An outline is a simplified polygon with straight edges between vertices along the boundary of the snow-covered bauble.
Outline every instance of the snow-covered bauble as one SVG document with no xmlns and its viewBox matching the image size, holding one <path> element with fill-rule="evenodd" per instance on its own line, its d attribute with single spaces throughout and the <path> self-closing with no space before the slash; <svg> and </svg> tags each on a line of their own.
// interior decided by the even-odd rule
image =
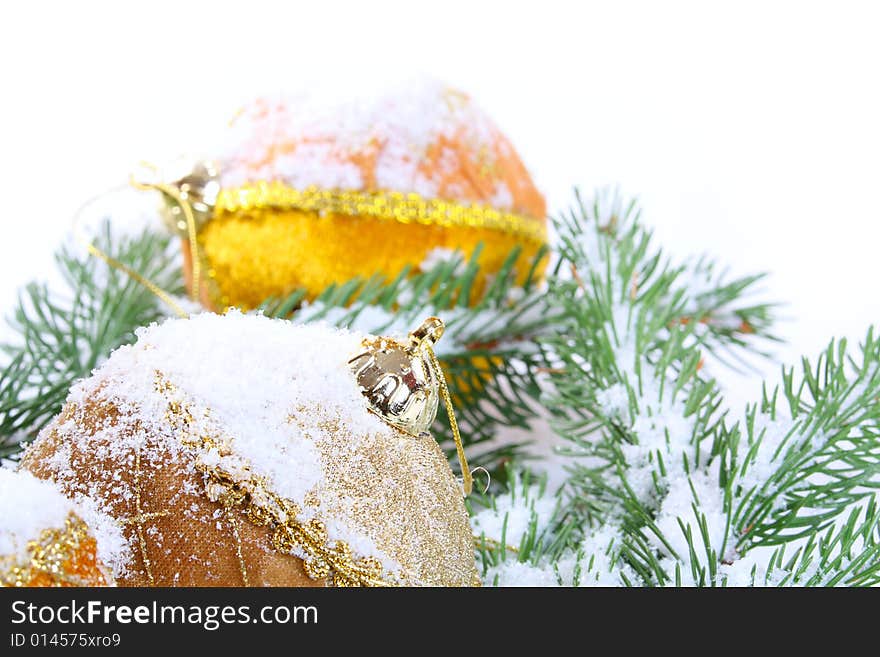
<svg viewBox="0 0 880 657">
<path fill-rule="evenodd" d="M 129 557 L 121 530 L 113 520 L 97 511 L 85 501 L 77 503 L 67 498 L 50 482 L 42 481 L 27 472 L 0 468 L 0 585 L 26 587 L 108 586 L 114 584 L 114 573 L 123 573 Z"/>
<path fill-rule="evenodd" d="M 91 377 L 75 385 L 60 416 L 45 429 L 23 456 L 23 466 L 41 478 L 53 480 L 68 496 L 86 496 L 122 526 L 134 559 L 127 572 L 117 577 L 119 585 L 291 585 L 471 585 L 477 581 L 471 532 L 461 490 L 442 451 L 428 433 L 409 429 L 428 425 L 436 411 L 435 368 L 419 369 L 405 359 L 419 355 L 403 343 L 385 338 L 373 338 L 320 325 L 302 325 L 234 311 L 223 315 L 204 314 L 139 330 L 136 344 L 118 349 Z"/>
<path fill-rule="evenodd" d="M 183 236 L 190 287 L 197 284 L 202 302 L 215 309 L 256 307 L 269 297 L 281 297 L 299 288 L 313 296 L 332 284 L 377 274 L 395 278 L 408 264 L 416 267 L 452 250 L 469 257 L 482 244 L 478 259 L 483 270 L 470 289 L 475 300 L 488 277 L 497 272 L 516 246 L 522 249 L 514 266 L 519 283 L 534 274 L 533 259 L 546 241 L 545 201 L 509 140 L 466 94 L 434 82 L 420 82 L 377 98 L 351 100 L 345 103 L 307 98 L 260 98 L 245 106 L 232 121 L 227 143 L 210 162 L 187 162 L 164 172 L 169 222 Z M 193 211 L 188 223 L 181 200 Z M 191 236 L 195 235 L 198 249 L 191 249 Z"/>
</svg>

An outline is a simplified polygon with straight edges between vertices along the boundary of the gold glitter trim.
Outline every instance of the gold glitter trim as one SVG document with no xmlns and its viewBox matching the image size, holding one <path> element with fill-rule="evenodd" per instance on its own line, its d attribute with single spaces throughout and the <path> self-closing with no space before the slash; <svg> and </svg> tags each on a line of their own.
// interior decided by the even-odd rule
<svg viewBox="0 0 880 657">
<path fill-rule="evenodd" d="M 90 536 L 87 525 L 73 513 L 69 513 L 66 519 L 64 528 L 54 528 L 44 529 L 36 540 L 29 541 L 27 545 L 28 559 L 25 563 L 15 562 L 11 556 L 0 557 L 0 585 L 16 587 L 29 586 L 38 576 L 47 576 L 52 586 L 94 586 L 95 582 L 87 582 L 66 570 L 65 566 Z"/>
<path fill-rule="evenodd" d="M 326 581 L 335 586 L 351 587 L 362 586 L 376 587 L 396 585 L 391 581 L 383 578 L 383 570 L 380 561 L 372 557 L 355 558 L 349 545 L 342 541 L 329 542 L 326 526 L 316 518 L 303 523 L 295 520 L 302 511 L 296 503 L 269 490 L 263 478 L 255 476 L 234 477 L 217 466 L 210 466 L 197 462 L 196 467 L 205 477 L 205 491 L 209 500 L 221 504 L 230 520 L 232 510 L 239 509 L 257 526 L 268 526 L 272 532 L 271 540 L 274 548 L 284 554 L 292 554 L 298 549 L 307 555 L 303 562 L 305 572 L 312 579 Z M 231 455 L 230 447 L 211 435 L 195 435 L 189 430 L 194 419 L 187 405 L 176 399 L 169 399 L 165 416 L 177 433 L 180 443 L 198 453 L 216 449 L 220 457 Z M 164 396 L 177 392 L 178 388 L 157 371 L 155 375 L 155 390 Z M 241 541 L 235 524 L 231 523 L 236 544 L 236 549 L 245 582 L 249 581 L 241 553 Z"/>
<path fill-rule="evenodd" d="M 254 477 L 243 480 L 235 480 L 227 473 L 216 467 L 206 467 L 198 463 L 197 467 L 206 477 L 206 487 L 209 498 L 221 504 L 226 510 L 241 509 L 256 526 L 268 526 L 272 531 L 272 543 L 276 550 L 284 554 L 293 554 L 298 548 L 308 555 L 303 561 L 305 571 L 310 578 L 317 580 L 326 580 L 334 586 L 349 587 L 366 586 L 373 587 L 390 586 L 394 584 L 382 578 L 382 564 L 373 557 L 355 558 L 349 545 L 342 541 L 328 542 L 328 533 L 324 523 L 316 519 L 302 523 L 295 520 L 301 509 L 294 503 L 268 490 L 262 478 Z M 208 438 L 203 447 L 210 449 L 212 442 Z M 261 500 L 261 505 L 256 505 L 255 499 Z"/>
<path fill-rule="evenodd" d="M 463 227 L 488 229 L 511 234 L 523 239 L 542 244 L 548 242 L 547 229 L 543 220 L 523 215 L 500 211 L 488 206 L 479 204 L 467 205 L 439 199 L 427 199 L 418 194 L 389 191 L 366 192 L 347 190 L 325 190 L 314 187 L 298 190 L 280 182 L 263 182 L 220 190 L 216 201 L 215 214 L 245 212 L 264 209 L 297 210 L 327 214 L 370 217 L 380 220 L 392 220 L 404 224 L 415 223 L 448 227 Z"/>
</svg>

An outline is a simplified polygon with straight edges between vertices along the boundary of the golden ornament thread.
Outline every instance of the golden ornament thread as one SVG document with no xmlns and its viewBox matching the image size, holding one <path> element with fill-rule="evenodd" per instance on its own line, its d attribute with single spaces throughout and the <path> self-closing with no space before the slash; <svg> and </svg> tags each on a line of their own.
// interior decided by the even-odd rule
<svg viewBox="0 0 880 657">
<path fill-rule="evenodd" d="M 145 288 L 170 308 L 177 315 L 182 318 L 187 318 L 188 314 L 166 291 L 124 263 L 111 256 L 95 245 L 82 229 L 80 223 L 83 212 L 88 205 L 101 197 L 97 196 L 83 204 L 74 216 L 72 231 L 76 239 L 80 242 L 90 255 L 101 260 L 110 267 L 124 274 Z"/>
<path fill-rule="evenodd" d="M 501 543 L 501 542 L 483 535 L 478 536 L 474 534 L 474 543 L 476 548 L 482 547 L 492 550 L 498 550 L 502 548 L 508 551 L 518 554 L 520 549 L 507 543 Z"/>
<path fill-rule="evenodd" d="M 235 549 L 244 587 L 250 587 L 249 577 L 246 564 L 243 556 L 241 539 L 238 526 L 238 521 L 234 516 L 231 509 L 227 507 L 225 510 L 227 521 L 230 524 L 235 542 Z"/>
<path fill-rule="evenodd" d="M 416 193 L 405 193 L 383 190 L 371 192 L 351 190 L 332 190 L 322 189 L 312 186 L 300 191 L 279 181 L 269 182 L 263 181 L 220 190 L 215 207 L 215 216 L 222 213 L 237 213 L 263 209 L 296 210 L 326 214 L 369 217 L 374 219 L 448 227 L 482 228 L 512 234 L 522 239 L 542 244 L 547 243 L 547 229 L 544 220 L 514 213 L 501 211 L 489 206 L 477 204 L 467 205 L 447 200 L 426 198 Z"/>
<path fill-rule="evenodd" d="M 130 179 L 131 185 L 137 189 L 146 191 L 155 190 L 165 194 L 172 198 L 179 206 L 185 217 L 187 239 L 189 244 L 192 263 L 191 268 L 192 283 L 190 295 L 193 300 L 198 301 L 199 295 L 201 272 L 201 262 L 197 237 L 197 225 L 193 209 L 188 200 L 184 199 L 179 190 L 172 185 L 159 182 L 140 182 L 132 175 Z"/>
<path fill-rule="evenodd" d="M 461 437 L 451 398 L 442 368 L 431 345 L 430 341 L 424 339 L 419 345 L 425 350 L 432 365 L 436 369 L 440 391 L 447 413 L 463 475 L 463 487 L 465 495 L 471 495 L 473 480 L 464 451 L 463 443 Z"/>
<path fill-rule="evenodd" d="M 188 313 L 164 290 L 160 287 L 120 261 L 106 253 L 89 241 L 81 241 L 90 254 L 100 259 L 112 268 L 124 273 L 144 287 L 159 299 L 166 304 L 180 317 L 185 319 L 189 317 Z"/>
</svg>

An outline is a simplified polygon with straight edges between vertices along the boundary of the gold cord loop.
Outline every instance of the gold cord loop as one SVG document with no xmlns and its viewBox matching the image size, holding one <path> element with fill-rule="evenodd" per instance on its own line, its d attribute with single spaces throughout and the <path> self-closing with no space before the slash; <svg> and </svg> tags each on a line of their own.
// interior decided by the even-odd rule
<svg viewBox="0 0 880 657">
<path fill-rule="evenodd" d="M 85 247 L 91 255 L 99 258 L 112 268 L 124 273 L 148 290 L 158 298 L 165 303 L 181 318 L 188 318 L 188 314 L 168 293 L 151 281 L 147 279 L 134 270 L 118 260 L 107 254 L 93 244 L 87 241 L 82 241 Z"/>
<path fill-rule="evenodd" d="M 80 224 L 82 215 L 86 208 L 104 195 L 99 195 L 89 200 L 78 209 L 74 216 L 72 231 L 75 239 L 80 242 L 90 255 L 101 260 L 113 269 L 123 273 L 149 291 L 161 301 L 165 303 L 175 314 L 182 318 L 188 318 L 188 313 L 172 298 L 169 293 L 128 266 L 105 252 L 95 245 L 82 228 Z"/>
<path fill-rule="evenodd" d="M 472 494 L 473 480 L 464 451 L 463 445 L 450 394 L 448 388 L 445 376 L 434 351 L 430 340 L 424 340 L 419 343 L 427 354 L 437 374 L 440 391 L 446 409 L 453 435 L 459 461 L 462 469 L 464 492 L 466 496 Z"/>
<path fill-rule="evenodd" d="M 486 494 L 491 486 L 491 474 L 484 466 L 479 466 L 474 468 L 471 473 L 472 475 L 480 471 L 486 474 L 486 484 L 483 490 L 482 489 L 482 494 Z"/>
<path fill-rule="evenodd" d="M 179 190 L 171 185 L 159 182 L 148 182 L 138 181 L 132 173 L 129 181 L 134 188 L 145 191 L 154 190 L 165 194 L 174 200 L 184 215 L 191 258 L 192 276 L 190 295 L 192 300 L 198 302 L 200 289 L 201 267 L 201 258 L 198 245 L 197 226 L 192 206 L 187 199 L 183 198 Z M 150 168 L 155 169 L 152 165 L 144 165 Z"/>
</svg>

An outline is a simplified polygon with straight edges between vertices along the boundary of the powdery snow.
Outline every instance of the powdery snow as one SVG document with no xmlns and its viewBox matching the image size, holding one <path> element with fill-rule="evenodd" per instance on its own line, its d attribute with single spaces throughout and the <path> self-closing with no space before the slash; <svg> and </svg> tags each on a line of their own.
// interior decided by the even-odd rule
<svg viewBox="0 0 880 657">
<path fill-rule="evenodd" d="M 137 331 L 138 343 L 118 349 L 100 370 L 101 378 L 112 383 L 112 396 L 140 404 L 143 422 L 151 423 L 166 400 L 155 391 L 155 377 L 142 375 L 158 372 L 197 404 L 210 410 L 210 423 L 224 428 L 224 433 L 234 437 L 233 453 L 245 459 L 253 473 L 266 477 L 272 490 L 286 498 L 301 499 L 317 482 L 320 458 L 308 437 L 311 432 L 320 430 L 316 424 L 290 424 L 289 417 L 297 408 L 320 408 L 349 426 L 355 434 L 388 431 L 378 418 L 366 411 L 363 399 L 348 369 L 346 356 L 358 352 L 364 335 L 319 325 L 295 326 L 286 321 L 232 312 L 223 316 L 207 313 L 184 320 L 173 319 Z M 74 389 L 72 397 L 91 392 L 91 385 Z M 257 386 L 248 372 L 260 372 Z"/>
<path fill-rule="evenodd" d="M 109 569 L 115 578 L 123 575 L 127 572 L 133 556 L 129 545 L 118 522 L 113 518 L 100 510 L 94 501 L 84 496 L 76 496 L 75 501 L 76 514 L 87 524 L 92 535 L 96 539 L 98 560 Z"/>
<path fill-rule="evenodd" d="M 552 567 L 546 564 L 537 566 L 527 563 L 523 563 L 513 560 L 509 560 L 489 569 L 483 580 L 486 585 L 495 585 L 505 587 L 552 587 L 559 586 L 559 581 Z"/>
<path fill-rule="evenodd" d="M 38 479 L 26 472 L 16 472 L 3 468 L 0 472 L 0 539 L 0 556 L 13 555 L 18 561 L 27 557 L 27 542 L 37 539 L 42 531 L 49 528 L 63 528 L 68 514 L 74 510 L 73 504 L 66 498 L 51 484 Z"/>
<path fill-rule="evenodd" d="M 86 499 L 71 500 L 64 496 L 53 483 L 36 478 L 25 470 L 14 471 L 7 468 L 0 468 L 0 542 L 0 557 L 12 556 L 19 563 L 28 557 L 27 542 L 39 539 L 42 531 L 48 529 L 63 529 L 69 513 L 73 513 L 85 522 L 97 543 L 97 554 L 100 561 L 116 575 L 124 570 L 130 555 L 120 527 L 114 520 L 99 511 Z"/>
<path fill-rule="evenodd" d="M 379 94 L 369 93 L 343 99 L 334 93 L 265 97 L 245 107 L 233 121 L 220 158 L 223 188 L 263 181 L 281 181 L 300 190 L 313 186 L 323 189 L 363 190 L 370 188 L 416 193 L 428 198 L 438 197 L 438 180 L 421 169 L 428 148 L 443 143 L 443 138 L 464 140 L 474 152 L 488 155 L 503 137 L 489 117 L 464 95 L 435 80 L 418 79 Z M 513 196 L 505 183 L 499 180 L 487 201 L 501 210 L 513 210 Z M 447 148 L 438 159 L 439 173 L 457 171 L 463 167 L 456 152 Z M 352 153 L 360 160 L 374 162 L 372 180 L 365 180 L 361 170 L 351 159 Z M 453 186 L 445 191 L 452 195 L 451 200 L 473 202 Z"/>
<path fill-rule="evenodd" d="M 537 564 L 519 562 L 515 559 L 509 559 L 488 569 L 483 578 L 484 584 L 506 587 L 545 587 L 566 586 L 595 587 L 624 586 L 627 580 L 632 583 L 639 581 L 637 575 L 626 565 L 614 561 L 612 557 L 619 544 L 620 538 L 617 530 L 608 526 L 591 529 L 577 551 L 570 551 L 564 554 L 554 563 L 542 558 Z"/>
<path fill-rule="evenodd" d="M 539 485 L 532 485 L 524 490 L 519 477 L 515 477 L 511 483 L 509 492 L 494 498 L 495 508 L 487 508 L 472 516 L 472 525 L 476 536 L 484 535 L 488 538 L 499 542 L 503 541 L 508 545 L 519 546 L 524 536 L 529 533 L 532 523 L 535 524 L 536 531 L 539 535 L 548 525 L 558 504 L 558 500 L 555 496 L 543 494 Z"/>
<path fill-rule="evenodd" d="M 689 558 L 689 549 L 685 532 L 680 523 L 690 530 L 694 546 L 698 554 L 704 555 L 706 547 L 715 550 L 720 560 L 727 527 L 727 518 L 723 506 L 723 492 L 718 484 L 718 479 L 703 471 L 698 471 L 688 476 L 678 476 L 669 480 L 669 486 L 663 498 L 655 523 L 667 540 L 677 556 L 686 563 Z M 655 546 L 661 554 L 671 556 L 668 547 L 658 539 L 653 533 L 647 532 Z M 705 518 L 709 545 L 704 546 L 701 531 L 701 522 Z M 692 507 L 697 504 L 697 511 Z"/>
<path fill-rule="evenodd" d="M 359 351 L 365 335 L 320 324 L 297 325 L 288 321 L 232 311 L 223 316 L 205 313 L 186 320 L 172 319 L 137 330 L 137 343 L 117 349 L 92 378 L 74 386 L 68 401 L 83 403 L 99 386 L 122 413 L 129 428 L 145 427 L 122 440 L 116 428 L 96 428 L 100 453 L 95 453 L 95 459 L 117 461 L 130 456 L 134 442 L 146 445 L 147 433 L 162 440 L 156 455 L 142 454 L 147 461 L 157 463 L 184 449 L 164 420 L 169 399 L 157 388 L 158 375 L 179 391 L 173 394 L 192 412 L 191 433 L 218 436 L 228 441 L 231 454 L 222 455 L 214 449 L 199 453 L 198 460 L 208 465 L 215 464 L 234 477 L 262 476 L 270 490 L 301 505 L 303 520 L 314 515 L 314 509 L 303 503 L 307 493 L 316 488 L 324 492 L 321 459 L 314 442 L 328 419 L 350 427 L 352 436 L 386 434 L 392 430 L 369 411 L 347 365 L 348 357 Z M 377 549 L 372 539 L 348 523 L 344 517 L 325 517 L 330 540 L 345 540 L 357 554 L 377 556 L 389 572 L 396 572 L 400 566 Z M 61 482 L 69 475 L 70 448 L 63 446 L 54 454 L 54 476 Z M 345 508 L 345 500 L 326 500 L 328 507 Z M 58 429 L 67 436 L 77 434 L 63 426 Z M 120 485 L 119 494 L 131 496 L 131 491 Z M 305 412 L 301 409 L 319 409 L 321 413 Z"/>
<path fill-rule="evenodd" d="M 615 383 L 607 388 L 596 391 L 596 400 L 605 415 L 610 418 L 623 419 L 627 418 L 629 411 L 629 393 L 627 387 L 620 383 Z"/>
</svg>

